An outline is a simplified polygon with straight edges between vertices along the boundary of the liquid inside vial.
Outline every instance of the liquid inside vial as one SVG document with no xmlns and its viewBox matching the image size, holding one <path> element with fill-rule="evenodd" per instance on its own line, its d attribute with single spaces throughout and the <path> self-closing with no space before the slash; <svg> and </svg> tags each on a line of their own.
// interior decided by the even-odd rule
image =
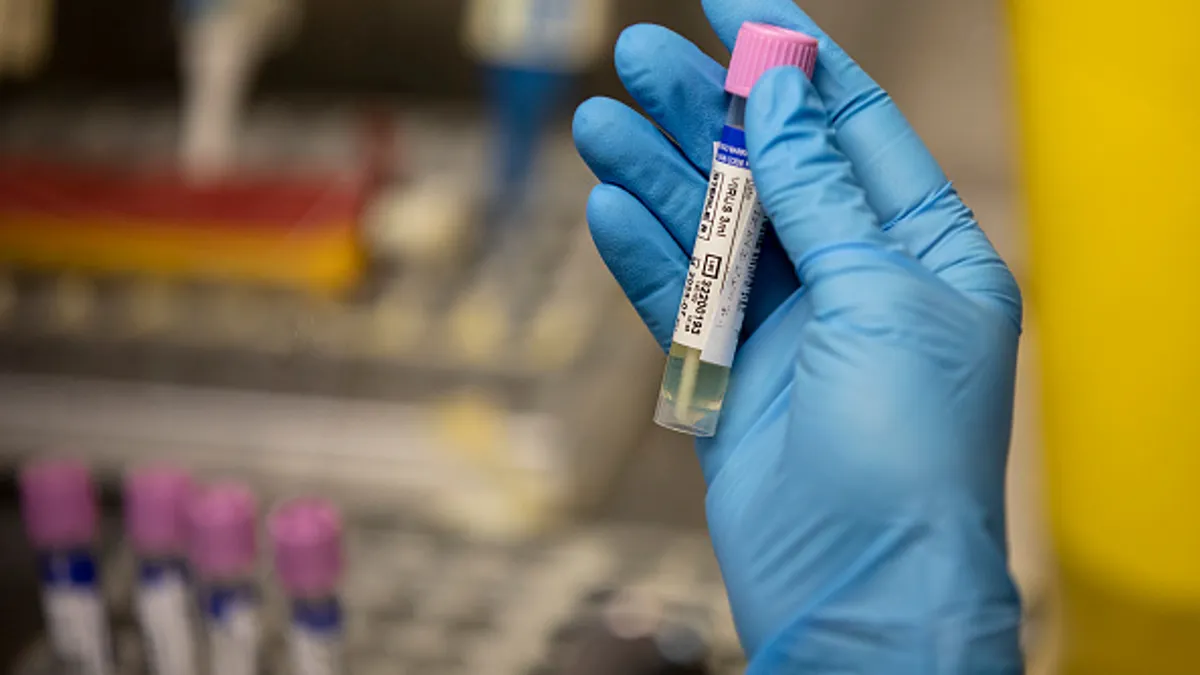
<svg viewBox="0 0 1200 675">
<path fill-rule="evenodd" d="M 700 350 L 673 343 L 669 352 L 655 419 L 659 425 L 694 435 L 706 437 L 714 435 L 725 395 L 730 373 L 729 368 L 700 360 Z"/>
</svg>

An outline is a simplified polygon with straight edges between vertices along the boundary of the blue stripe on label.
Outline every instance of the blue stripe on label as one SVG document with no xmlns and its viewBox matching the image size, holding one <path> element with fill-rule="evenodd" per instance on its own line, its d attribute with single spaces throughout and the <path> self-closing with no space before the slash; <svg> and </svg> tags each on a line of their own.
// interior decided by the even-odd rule
<svg viewBox="0 0 1200 675">
<path fill-rule="evenodd" d="M 726 125 L 722 133 L 718 146 L 716 160 L 719 163 L 742 169 L 748 168 L 748 152 L 746 148 L 746 135 L 744 130 Z"/>
<path fill-rule="evenodd" d="M 149 585 L 180 580 L 186 583 L 190 576 L 186 565 L 183 561 L 171 560 L 145 560 L 140 563 L 138 573 L 139 582 L 144 585 Z"/>
<path fill-rule="evenodd" d="M 98 584 L 98 569 L 94 555 L 89 550 L 59 553 L 46 553 L 39 555 L 38 564 L 40 576 L 43 584 L 48 587 L 91 588 Z"/>
<path fill-rule="evenodd" d="M 210 589 L 207 593 L 202 604 L 205 614 L 211 619 L 219 622 L 226 618 L 240 606 L 257 605 L 258 595 L 254 588 L 250 586 L 242 586 L 234 587 Z"/>
<path fill-rule="evenodd" d="M 340 630 L 342 614 L 340 604 L 336 599 L 315 602 L 311 601 L 297 601 L 293 603 L 292 612 L 293 623 L 309 632 L 326 633 L 335 633 Z"/>
</svg>

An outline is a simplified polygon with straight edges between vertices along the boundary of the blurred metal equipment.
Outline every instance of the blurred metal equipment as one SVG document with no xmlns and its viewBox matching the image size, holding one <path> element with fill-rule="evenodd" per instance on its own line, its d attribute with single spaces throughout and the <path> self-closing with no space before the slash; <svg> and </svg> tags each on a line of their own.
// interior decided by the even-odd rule
<svg viewBox="0 0 1200 675">
<path fill-rule="evenodd" d="M 409 121 L 406 136 L 420 139 L 442 165 L 441 172 L 387 185 L 366 212 L 366 274 L 347 294 L 331 295 L 295 287 L 249 283 L 244 277 L 184 278 L 150 267 L 95 276 L 68 268 L 14 265 L 0 273 L 0 449 L 16 457 L 48 447 L 71 447 L 105 467 L 156 456 L 204 471 L 235 473 L 264 484 L 305 485 L 341 500 L 349 509 L 388 510 L 408 507 L 481 535 L 520 536 L 545 528 L 598 499 L 644 429 L 644 407 L 653 398 L 653 384 L 643 374 L 654 370 L 659 355 L 595 252 L 579 209 L 594 181 L 565 142 L 547 157 L 554 180 L 531 221 L 485 249 L 472 245 L 476 224 L 469 176 L 477 125 L 441 126 L 429 119 Z M 357 117 L 283 108 L 250 116 L 248 139 L 276 138 L 278 154 L 263 166 L 350 167 L 359 165 Z M 283 240 L 243 259 L 267 269 L 297 264 Z M 113 243 L 115 255 L 127 255 L 157 230 Z M 207 265 L 229 264 L 231 253 L 210 245 Z M 353 201 L 349 193 L 329 192 L 317 205 Z M 24 197 L 23 182 L 6 183 L 2 195 Z M 135 127 L 144 110 L 115 115 Z M 13 133 L 9 147 L 27 143 L 31 134 Z M 433 166 L 420 152 L 413 165 Z"/>
<path fill-rule="evenodd" d="M 1012 6 L 1034 271 L 1033 304 L 1041 325 L 1048 488 L 1064 603 L 1064 672 L 1070 675 L 1101 673 L 1194 674 L 1200 657 L 1200 527 L 1200 496 L 1195 482 L 1200 473 L 1200 418 L 1195 414 L 1200 365 L 1195 336 L 1200 333 L 1200 268 L 1195 264 L 1197 199 L 1195 159 L 1200 153 L 1200 91 L 1196 86 L 1200 63 L 1194 28 L 1200 20 L 1200 6 L 1189 0 L 1163 0 L 1135 6 L 1113 0 L 1017 0 Z"/>
<path fill-rule="evenodd" d="M 567 675 L 706 675 L 710 672 L 707 653 L 709 646 L 704 635 L 686 622 L 667 615 L 668 608 L 657 595 L 642 589 L 625 589 L 617 593 L 588 620 L 581 622 L 579 634 L 562 659 L 562 672 Z"/>
</svg>

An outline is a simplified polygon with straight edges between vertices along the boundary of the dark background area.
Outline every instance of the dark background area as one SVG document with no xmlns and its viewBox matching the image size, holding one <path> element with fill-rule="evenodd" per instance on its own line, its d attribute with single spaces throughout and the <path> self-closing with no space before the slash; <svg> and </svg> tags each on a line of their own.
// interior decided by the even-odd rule
<svg viewBox="0 0 1200 675">
<path fill-rule="evenodd" d="M 460 26 L 465 0 L 302 0 L 302 19 L 293 40 L 265 64 L 258 78 L 258 94 L 357 95 L 471 101 L 481 94 L 475 66 L 462 45 Z M 58 3 L 55 12 L 55 42 L 48 65 L 33 83 L 7 85 L 10 95 L 122 90 L 171 95 L 175 89 L 177 62 L 174 3 L 162 0 L 125 0 L 116 4 L 102 0 L 74 0 Z M 685 34 L 722 60 L 728 57 L 705 21 L 699 0 L 615 0 L 614 40 L 620 27 L 640 22 L 661 23 Z M 821 0 L 804 4 L 821 22 L 854 29 L 850 42 L 866 42 L 885 52 L 902 37 L 892 29 L 894 16 L 904 11 L 898 3 L 856 0 L 840 3 Z M 618 95 L 622 93 L 609 58 L 593 67 L 579 84 L 580 91 Z"/>
<path fill-rule="evenodd" d="M 999 3 L 952 0 L 802 0 L 802 7 L 890 92 L 954 178 L 1006 187 L 1011 176 L 1008 84 L 1003 11 Z M 461 29 L 464 0 L 300 0 L 302 10 L 297 33 L 260 68 L 251 98 L 348 98 L 402 102 L 470 105 L 482 99 L 477 67 L 464 48 Z M 177 95 L 174 1 L 168 0 L 70 0 L 56 4 L 55 37 L 47 66 L 35 80 L 25 83 L 0 82 L 0 104 L 22 96 L 67 97 L 92 94 L 163 99 Z M 729 56 L 708 25 L 699 0 L 613 0 L 615 8 L 610 38 L 614 41 L 621 27 L 640 22 L 661 23 L 686 36 L 721 61 Z M 595 63 L 576 83 L 575 100 L 599 93 L 626 99 L 608 57 Z"/>
</svg>

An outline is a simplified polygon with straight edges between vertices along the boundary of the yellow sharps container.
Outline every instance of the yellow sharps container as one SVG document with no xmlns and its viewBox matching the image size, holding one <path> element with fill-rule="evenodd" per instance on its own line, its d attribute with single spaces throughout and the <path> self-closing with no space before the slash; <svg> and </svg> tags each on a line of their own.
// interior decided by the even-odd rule
<svg viewBox="0 0 1200 675">
<path fill-rule="evenodd" d="M 1064 594 L 1065 674 L 1200 674 L 1200 170 L 1200 3 L 1195 0 L 1010 0 L 1022 141 L 1022 169 L 1033 255 L 1033 278 L 1026 290 L 1041 327 L 1048 496 Z"/>
</svg>

